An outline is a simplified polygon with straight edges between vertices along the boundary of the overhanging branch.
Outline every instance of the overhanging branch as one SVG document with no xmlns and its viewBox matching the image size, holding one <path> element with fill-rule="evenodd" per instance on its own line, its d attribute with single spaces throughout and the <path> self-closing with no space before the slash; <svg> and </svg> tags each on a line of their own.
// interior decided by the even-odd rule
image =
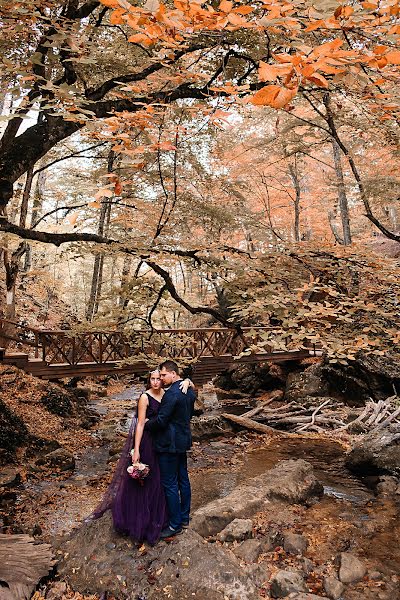
<svg viewBox="0 0 400 600">
<path fill-rule="evenodd" d="M 193 307 L 180 296 L 168 271 L 152 261 L 146 260 L 146 262 L 153 270 L 157 274 L 163 279 L 167 290 L 174 300 L 192 314 L 207 314 L 215 318 L 219 322 L 228 328 L 237 330 L 238 334 L 240 334 L 240 326 L 233 324 L 226 319 L 216 310 L 210 307 L 203 306 Z"/>
</svg>

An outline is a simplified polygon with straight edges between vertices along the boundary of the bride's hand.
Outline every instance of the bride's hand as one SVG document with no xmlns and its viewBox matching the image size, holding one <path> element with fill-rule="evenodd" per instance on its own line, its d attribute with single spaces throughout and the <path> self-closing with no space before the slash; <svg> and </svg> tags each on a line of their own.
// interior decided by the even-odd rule
<svg viewBox="0 0 400 600">
<path fill-rule="evenodd" d="M 132 464 L 140 462 L 140 454 L 139 452 L 135 450 L 132 456 Z"/>
<path fill-rule="evenodd" d="M 181 391 L 185 394 L 186 394 L 188 390 L 192 383 L 190 379 L 186 378 L 187 379 L 182 380 L 179 385 Z"/>
</svg>

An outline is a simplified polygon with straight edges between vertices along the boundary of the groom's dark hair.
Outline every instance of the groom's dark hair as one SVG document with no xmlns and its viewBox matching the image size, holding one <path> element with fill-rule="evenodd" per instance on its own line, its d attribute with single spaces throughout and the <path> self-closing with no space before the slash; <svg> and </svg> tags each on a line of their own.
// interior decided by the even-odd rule
<svg viewBox="0 0 400 600">
<path fill-rule="evenodd" d="M 160 364 L 159 369 L 160 370 L 164 368 L 169 372 L 175 371 L 179 376 L 179 368 L 176 362 L 175 362 L 171 360 L 167 360 Z"/>
</svg>

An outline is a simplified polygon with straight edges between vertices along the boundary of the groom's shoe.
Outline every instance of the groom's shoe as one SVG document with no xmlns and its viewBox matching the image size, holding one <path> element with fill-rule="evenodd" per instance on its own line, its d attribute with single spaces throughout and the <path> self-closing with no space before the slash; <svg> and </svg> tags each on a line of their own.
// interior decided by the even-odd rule
<svg viewBox="0 0 400 600">
<path fill-rule="evenodd" d="M 160 539 L 167 539 L 175 536 L 182 533 L 182 526 L 177 529 L 173 529 L 172 527 L 168 526 L 162 530 L 160 535 Z"/>
<path fill-rule="evenodd" d="M 187 529 L 189 526 L 189 521 L 183 521 L 181 525 L 183 529 Z"/>
</svg>

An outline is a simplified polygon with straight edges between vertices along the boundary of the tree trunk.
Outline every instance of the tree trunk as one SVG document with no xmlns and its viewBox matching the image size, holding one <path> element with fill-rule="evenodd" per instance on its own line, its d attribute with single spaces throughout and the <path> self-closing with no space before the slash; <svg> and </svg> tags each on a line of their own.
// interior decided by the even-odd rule
<svg viewBox="0 0 400 600">
<path fill-rule="evenodd" d="M 300 183 L 298 175 L 297 165 L 297 160 L 295 159 L 295 165 L 289 164 L 289 172 L 295 189 L 294 210 L 294 237 L 296 242 L 301 242 L 300 225 L 300 212 L 301 208 L 300 206 L 301 192 Z"/>
<path fill-rule="evenodd" d="M 46 177 L 46 171 L 42 171 L 38 174 L 37 178 L 34 196 L 31 217 L 31 228 L 34 228 L 36 223 L 39 219 L 42 208 L 45 187 Z M 23 269 L 26 274 L 31 268 L 32 266 L 32 249 L 31 245 L 27 244 L 26 250 L 25 261 Z"/>
<path fill-rule="evenodd" d="M 348 203 L 345 186 L 342 167 L 341 163 L 340 150 L 339 146 L 336 140 L 332 137 L 332 143 L 333 153 L 337 183 L 338 195 L 338 202 L 343 231 L 343 235 L 341 243 L 344 245 L 351 245 L 351 235 L 349 213 Z"/>
<path fill-rule="evenodd" d="M 10 254 L 8 247 L 8 242 L 6 242 L 3 252 L 3 259 L 5 271 L 6 293 L 6 300 L 4 314 L 7 320 L 14 321 L 16 313 L 15 302 L 15 295 L 16 283 L 20 268 L 20 261 L 26 250 L 27 245 L 26 242 L 21 242 L 16 250 Z M 26 180 L 21 202 L 19 224 L 22 228 L 26 226 L 27 211 L 28 207 L 33 178 L 33 167 L 27 173 Z M 5 328 L 5 333 L 11 336 L 15 334 L 15 326 L 10 322 Z"/>
<path fill-rule="evenodd" d="M 329 211 L 328 214 L 328 218 L 331 230 L 334 236 L 335 240 L 338 244 L 343 245 L 344 243 L 342 237 L 341 237 L 336 224 L 337 210 L 335 209 L 336 210 Z"/>
<path fill-rule="evenodd" d="M 104 254 L 99 255 L 98 276 L 97 290 L 95 298 L 93 317 L 97 314 L 99 307 L 99 300 L 100 300 L 103 283 L 104 258 Z M 109 228 L 110 219 L 111 213 L 111 204 L 108 202 L 106 206 L 106 213 L 103 234 L 107 235 Z M 115 255 L 113 259 L 115 262 Z"/>
<path fill-rule="evenodd" d="M 86 318 L 88 321 L 92 321 L 98 310 L 102 283 L 104 260 L 104 255 L 99 253 L 95 257 L 91 285 L 91 289 L 86 312 Z M 98 235 L 107 235 L 111 214 L 111 206 L 110 201 L 107 199 L 102 202 L 100 211 L 98 227 Z M 107 173 L 112 173 L 115 158 L 115 154 L 113 150 L 110 150 L 108 161 Z"/>
<path fill-rule="evenodd" d="M 24 190 L 22 196 L 22 200 L 20 210 L 19 226 L 25 228 L 26 224 L 28 209 L 29 201 L 32 187 L 33 177 L 33 167 L 30 167 L 27 172 L 25 185 Z"/>
<path fill-rule="evenodd" d="M 130 273 L 132 264 L 132 257 L 129 255 L 125 255 L 124 260 L 121 279 L 120 289 L 120 293 L 118 301 L 119 308 L 125 308 L 127 304 L 128 300 L 125 296 L 124 292 L 124 288 L 129 278 Z"/>
</svg>

